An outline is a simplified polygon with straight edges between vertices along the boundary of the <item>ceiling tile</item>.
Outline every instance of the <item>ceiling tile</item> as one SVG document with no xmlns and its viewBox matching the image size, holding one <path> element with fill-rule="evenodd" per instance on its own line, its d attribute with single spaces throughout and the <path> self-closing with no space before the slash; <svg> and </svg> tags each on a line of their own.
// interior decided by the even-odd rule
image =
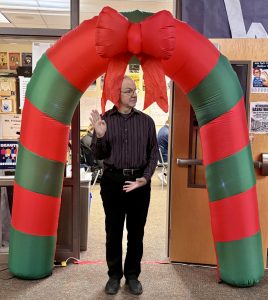
<svg viewBox="0 0 268 300">
<path fill-rule="evenodd" d="M 44 19 L 45 24 L 47 24 L 48 28 L 51 28 L 51 24 L 53 24 L 54 27 L 52 28 L 61 28 L 69 29 L 70 27 L 70 16 L 64 16 L 60 15 L 56 16 L 52 15 L 42 15 L 43 21 Z M 59 27 L 60 26 L 62 27 Z"/>
<path fill-rule="evenodd" d="M 14 24 L 17 26 L 15 27 L 19 27 L 18 24 L 32 24 L 32 25 L 35 29 L 36 25 L 42 25 L 45 23 L 39 14 L 30 14 L 24 13 L 26 14 L 10 13 L 5 13 L 6 17 Z"/>
</svg>

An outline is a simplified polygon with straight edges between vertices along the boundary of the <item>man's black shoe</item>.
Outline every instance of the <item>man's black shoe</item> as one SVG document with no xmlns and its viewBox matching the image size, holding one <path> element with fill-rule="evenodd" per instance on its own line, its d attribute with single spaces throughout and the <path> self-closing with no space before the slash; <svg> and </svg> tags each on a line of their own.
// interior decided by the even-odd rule
<svg viewBox="0 0 268 300">
<path fill-rule="evenodd" d="M 135 279 L 130 279 L 126 280 L 126 285 L 128 285 L 128 288 L 130 292 L 131 293 L 135 295 L 139 295 L 142 294 L 143 290 L 142 285 L 139 280 Z"/>
<path fill-rule="evenodd" d="M 120 280 L 118 279 L 109 278 L 109 279 L 106 284 L 105 289 L 106 294 L 113 295 L 115 295 L 118 291 L 120 287 Z"/>
</svg>

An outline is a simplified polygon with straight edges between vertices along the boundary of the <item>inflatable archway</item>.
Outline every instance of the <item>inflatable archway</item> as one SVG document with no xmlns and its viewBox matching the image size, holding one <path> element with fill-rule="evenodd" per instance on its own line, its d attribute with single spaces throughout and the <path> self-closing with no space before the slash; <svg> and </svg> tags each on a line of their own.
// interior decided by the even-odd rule
<svg viewBox="0 0 268 300">
<path fill-rule="evenodd" d="M 150 36 L 156 36 L 154 30 L 163 35 L 165 25 L 160 22 L 159 16 L 170 14 L 165 11 L 149 17 L 139 24 L 133 25 L 113 9 L 105 7 L 99 16 L 86 21 L 63 37 L 41 57 L 27 88 L 22 120 L 21 135 L 15 180 L 9 259 L 9 269 L 15 276 L 28 279 L 42 278 L 52 273 L 64 169 L 71 118 L 82 94 L 91 82 L 106 71 L 110 59 L 103 58 L 96 52 L 95 35 L 97 30 L 104 30 L 103 23 L 109 27 L 111 18 L 125 19 L 127 30 L 119 28 L 125 37 L 123 45 L 129 52 L 128 40 L 136 52 L 146 52 L 146 47 L 156 48 L 160 45 L 145 43 L 142 39 L 145 23 L 152 22 L 153 26 L 149 25 L 151 31 Z M 196 114 L 201 132 L 203 159 L 205 165 L 212 227 L 218 264 L 219 277 L 227 283 L 238 286 L 252 286 L 263 277 L 263 264 L 261 238 L 255 185 L 256 183 L 246 121 L 242 92 L 239 82 L 228 61 L 209 41 L 186 24 L 175 19 L 170 15 L 171 24 L 167 25 L 171 30 L 171 44 L 165 43 L 159 46 L 173 47 L 172 55 L 159 60 L 164 71 L 188 96 Z M 117 34 L 110 29 L 110 33 L 113 38 Z M 172 34 L 174 28 L 175 40 Z"/>
</svg>

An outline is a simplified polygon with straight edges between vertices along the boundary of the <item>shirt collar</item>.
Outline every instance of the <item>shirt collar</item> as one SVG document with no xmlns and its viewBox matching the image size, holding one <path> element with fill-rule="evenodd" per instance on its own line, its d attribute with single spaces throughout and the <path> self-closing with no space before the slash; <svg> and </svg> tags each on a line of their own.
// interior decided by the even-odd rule
<svg viewBox="0 0 268 300">
<path fill-rule="evenodd" d="M 114 105 L 112 109 L 111 109 L 109 114 L 111 115 L 119 113 L 117 114 L 121 114 L 120 113 L 115 105 Z M 141 111 L 140 111 L 136 109 L 134 107 L 130 113 L 131 114 L 138 113 L 136 114 L 141 114 Z"/>
</svg>

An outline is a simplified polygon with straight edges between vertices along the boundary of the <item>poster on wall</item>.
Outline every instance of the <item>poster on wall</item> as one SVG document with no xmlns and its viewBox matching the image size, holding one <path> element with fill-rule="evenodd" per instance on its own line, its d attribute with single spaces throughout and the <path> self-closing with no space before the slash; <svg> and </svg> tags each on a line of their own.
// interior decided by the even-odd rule
<svg viewBox="0 0 268 300">
<path fill-rule="evenodd" d="M 13 141 L 5 140 L 7 141 L 1 140 L 0 143 L 0 154 L 1 152 L 0 161 L 0 169 L 5 170 L 15 169 L 16 167 L 17 156 L 18 148 L 18 141 Z"/>
<path fill-rule="evenodd" d="M 140 88 L 140 73 L 129 73 L 128 75 L 135 83 L 137 90 L 138 92 Z"/>
<path fill-rule="evenodd" d="M 250 133 L 260 134 L 264 134 L 268 133 L 268 102 L 263 101 L 261 102 L 251 102 L 250 105 Z"/>
<path fill-rule="evenodd" d="M 21 109 L 22 110 L 24 106 L 26 90 L 28 84 L 31 78 L 29 77 L 19 76 L 19 86 L 20 94 L 19 109 Z"/>
<path fill-rule="evenodd" d="M 11 139 L 15 140 L 18 139 L 21 126 L 21 114 L 8 114 L 4 115 L 0 115 L 1 128 L 0 135 L 0 139 Z"/>
<path fill-rule="evenodd" d="M 7 65 L 7 52 L 0 52 L 0 70 L 6 70 L 8 68 Z"/>
<path fill-rule="evenodd" d="M 12 99 L 6 97 L 2 99 L 0 99 L 1 103 L 0 105 L 1 111 L 1 113 L 9 113 L 13 112 L 13 103 Z"/>
<path fill-rule="evenodd" d="M 20 53 L 11 53 L 10 51 L 9 56 L 9 69 L 12 70 L 16 70 L 16 69 L 20 64 Z"/>
<path fill-rule="evenodd" d="M 186 22 L 208 38 L 267 38 L 268 28 L 267 10 L 264 8 L 267 7 L 267 0 L 257 0 L 253 1 L 245 0 L 197 0 L 179 0 L 180 5 L 178 6 L 181 14 L 181 20 Z"/>
<path fill-rule="evenodd" d="M 48 49 L 54 44 L 52 43 L 43 43 L 36 42 L 32 43 L 32 70 L 33 72 L 35 68 L 38 61 L 41 57 L 46 51 Z"/>
<path fill-rule="evenodd" d="M 268 61 L 262 62 L 264 61 L 259 61 L 261 62 L 253 62 L 252 69 L 252 87 L 251 89 L 252 93 L 268 93 Z"/>
<path fill-rule="evenodd" d="M 22 56 L 22 66 L 32 66 L 32 53 L 24 53 L 23 51 Z"/>
<path fill-rule="evenodd" d="M 138 64 L 129 64 L 129 72 L 132 73 L 139 73 L 140 69 L 140 65 Z"/>
</svg>

